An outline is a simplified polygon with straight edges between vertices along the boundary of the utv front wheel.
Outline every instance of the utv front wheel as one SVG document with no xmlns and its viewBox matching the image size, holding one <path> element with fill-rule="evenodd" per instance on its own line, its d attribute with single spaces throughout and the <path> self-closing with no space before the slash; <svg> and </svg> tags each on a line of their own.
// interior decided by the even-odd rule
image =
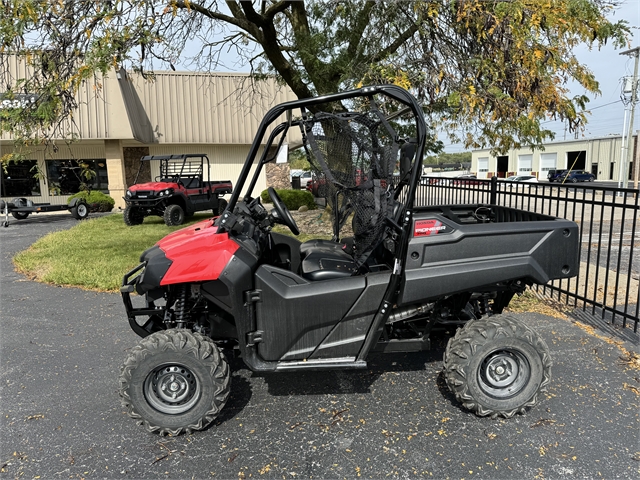
<svg viewBox="0 0 640 480">
<path fill-rule="evenodd" d="M 164 213 L 164 221 L 167 226 L 177 226 L 181 225 L 184 221 L 185 217 L 184 211 L 181 206 L 176 204 L 172 204 L 167 206 Z"/>
<path fill-rule="evenodd" d="M 508 418 L 537 404 L 539 394 L 545 391 L 550 379 L 552 363 L 548 347 L 542 338 L 527 326 L 512 316 L 506 315 L 498 315 L 484 319 L 469 322 L 450 339 L 445 352 L 444 360 L 445 376 L 447 384 L 458 400 L 466 408 L 481 416 L 500 416 Z"/>
<path fill-rule="evenodd" d="M 139 225 L 143 223 L 144 217 L 143 213 L 137 208 L 130 205 L 126 205 L 123 215 L 124 223 L 128 226 L 132 226 Z"/>
<path fill-rule="evenodd" d="M 210 338 L 185 330 L 174 329 L 154 333 L 144 338 L 138 346 L 134 347 L 121 368 L 119 393 L 121 397 L 121 402 L 127 413 L 149 432 L 177 435 L 203 429 L 212 423 L 226 403 L 230 390 L 230 374 L 228 362 Z"/>
</svg>

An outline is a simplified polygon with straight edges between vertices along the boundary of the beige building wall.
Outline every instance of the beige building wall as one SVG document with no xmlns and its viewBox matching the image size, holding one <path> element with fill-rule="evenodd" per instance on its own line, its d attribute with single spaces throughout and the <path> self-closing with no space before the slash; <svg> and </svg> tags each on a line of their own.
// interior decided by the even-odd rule
<svg viewBox="0 0 640 480">
<path fill-rule="evenodd" d="M 76 95 L 76 100 L 78 107 L 72 118 L 62 123 L 62 130 L 65 134 L 65 138 L 75 137 L 81 139 L 89 140 L 106 139 L 134 139 L 131 127 L 127 119 L 125 105 L 119 88 L 115 70 L 104 76 L 97 76 L 92 80 L 83 81 Z M 8 78 L 13 80 L 30 77 L 32 69 L 19 60 L 14 56 L 5 56 L 3 60 L 7 59 L 6 63 L 9 67 Z M 0 140 L 10 141 L 4 146 L 9 146 L 12 138 L 10 132 L 5 132 L 0 136 Z M 0 85 L 0 94 L 4 93 L 5 85 Z"/>
<path fill-rule="evenodd" d="M 235 185 L 259 125 L 266 112 L 273 106 L 296 98 L 291 91 L 272 80 L 255 82 L 247 74 L 207 74 L 184 72 L 156 72 L 151 81 L 137 74 L 128 74 L 122 70 L 83 84 L 78 93 L 78 109 L 74 115 L 74 124 L 66 123 L 66 133 L 80 139 L 69 145 L 63 140 L 56 140 L 56 148 L 34 148 L 29 156 L 36 161 L 41 172 L 46 172 L 45 160 L 88 159 L 105 159 L 109 182 L 109 192 L 116 202 L 116 207 L 124 207 L 123 197 L 127 189 L 123 151 L 124 147 L 148 147 L 151 155 L 190 153 L 206 153 L 210 158 L 212 179 L 231 180 Z M 69 196 L 54 195 L 44 176 L 40 181 L 41 195 L 28 197 L 36 203 L 65 204 Z M 12 75 L 16 78 L 28 76 L 30 70 L 17 60 L 11 62 Z M 0 138 L 2 152 L 12 148 L 11 136 L 7 133 Z M 299 130 L 291 129 L 286 142 L 291 144 L 300 143 Z M 262 172 L 257 185 L 258 193 L 266 188 L 266 175 Z"/>
<path fill-rule="evenodd" d="M 152 80 L 147 80 L 139 75 L 128 75 L 126 81 L 131 82 L 135 88 L 142 106 L 147 115 L 157 143 L 164 144 L 251 144 L 260 123 L 266 112 L 273 106 L 295 98 L 292 92 L 273 81 L 253 81 L 247 74 L 220 74 L 212 75 L 196 73 L 157 72 Z"/>
</svg>

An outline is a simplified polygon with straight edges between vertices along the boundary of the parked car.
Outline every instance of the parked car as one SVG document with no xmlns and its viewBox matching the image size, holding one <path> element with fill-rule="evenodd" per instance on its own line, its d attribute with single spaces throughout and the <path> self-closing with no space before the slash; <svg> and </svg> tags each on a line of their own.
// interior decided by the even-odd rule
<svg viewBox="0 0 640 480">
<path fill-rule="evenodd" d="M 525 182 L 530 183 L 538 183 L 538 181 L 537 177 L 530 175 L 522 175 L 518 176 L 510 176 L 505 179 L 507 181 Z"/>
<path fill-rule="evenodd" d="M 424 175 L 422 177 L 421 175 L 420 185 L 446 185 L 450 179 L 446 177 L 432 177 Z"/>
<path fill-rule="evenodd" d="M 547 174 L 547 178 L 549 182 L 553 182 L 555 181 L 566 172 L 566 170 L 550 169 Z"/>
<path fill-rule="evenodd" d="M 484 183 L 477 179 L 476 175 L 472 174 L 464 174 L 456 176 L 453 180 L 453 185 L 478 185 Z"/>
<path fill-rule="evenodd" d="M 300 179 L 300 188 L 302 189 L 306 189 L 308 185 L 312 180 L 312 175 L 311 171 L 300 171 L 302 172 L 297 172 L 293 173 L 292 177 L 299 177 Z"/>
<path fill-rule="evenodd" d="M 561 183 L 571 183 L 584 182 L 586 181 L 591 182 L 595 179 L 595 175 L 589 172 L 581 170 L 574 171 L 569 171 L 564 173 L 557 177 L 557 181 Z"/>
<path fill-rule="evenodd" d="M 313 196 L 319 198 L 325 198 L 327 194 L 327 190 L 326 181 L 323 177 L 317 177 L 310 180 L 306 186 L 306 190 L 312 193 Z"/>
</svg>

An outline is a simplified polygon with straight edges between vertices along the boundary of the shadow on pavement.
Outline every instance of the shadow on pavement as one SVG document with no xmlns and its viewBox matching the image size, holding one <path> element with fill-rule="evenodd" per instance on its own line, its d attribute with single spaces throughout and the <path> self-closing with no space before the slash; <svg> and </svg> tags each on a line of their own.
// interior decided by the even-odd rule
<svg viewBox="0 0 640 480">
<path fill-rule="evenodd" d="M 575 309 L 569 316 L 587 325 L 591 326 L 608 335 L 624 342 L 628 342 L 636 346 L 640 345 L 640 333 L 633 331 L 633 322 L 627 321 L 627 327 L 623 326 L 623 319 L 618 314 L 615 319 L 615 323 L 612 323 L 612 314 L 609 312 L 604 312 L 604 319 L 600 309 L 596 309 L 595 315 L 588 311 L 584 311 L 580 309 Z M 630 311 L 635 311 L 635 305 L 629 307 Z"/>
</svg>

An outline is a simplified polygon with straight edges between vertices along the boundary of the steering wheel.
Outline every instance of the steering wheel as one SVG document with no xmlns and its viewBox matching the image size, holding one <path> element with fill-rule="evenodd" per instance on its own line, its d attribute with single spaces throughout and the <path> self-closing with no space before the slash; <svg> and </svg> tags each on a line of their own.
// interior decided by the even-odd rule
<svg viewBox="0 0 640 480">
<path fill-rule="evenodd" d="M 276 215 L 274 216 L 276 221 L 285 225 L 289 228 L 294 235 L 298 235 L 300 232 L 298 227 L 295 221 L 290 212 L 286 206 L 282 201 L 276 192 L 272 187 L 268 187 L 268 194 L 271 199 L 273 203 Z"/>
</svg>

